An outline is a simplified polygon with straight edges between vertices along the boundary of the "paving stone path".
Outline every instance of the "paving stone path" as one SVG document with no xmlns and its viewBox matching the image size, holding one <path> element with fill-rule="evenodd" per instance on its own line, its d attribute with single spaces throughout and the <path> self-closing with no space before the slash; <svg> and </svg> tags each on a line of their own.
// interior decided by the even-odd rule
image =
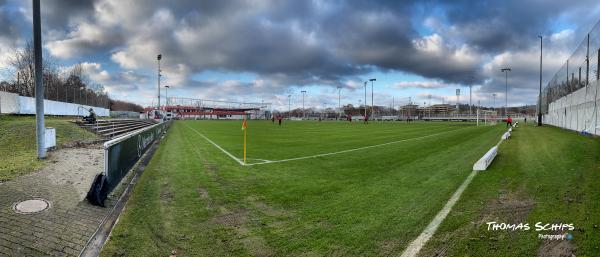
<svg viewBox="0 0 600 257">
<path fill-rule="evenodd" d="M 0 184 L 0 256 L 78 256 L 90 238 L 115 204 L 116 200 L 114 196 L 109 197 L 106 208 L 93 206 L 84 199 L 87 190 L 95 174 L 101 171 L 103 163 L 103 150 L 98 146 L 93 147 L 62 149 L 52 152 L 47 164 L 43 169 L 7 182 Z M 16 213 L 13 209 L 15 203 L 36 198 L 45 199 L 50 203 L 50 207 L 42 212 L 29 214 Z"/>
</svg>

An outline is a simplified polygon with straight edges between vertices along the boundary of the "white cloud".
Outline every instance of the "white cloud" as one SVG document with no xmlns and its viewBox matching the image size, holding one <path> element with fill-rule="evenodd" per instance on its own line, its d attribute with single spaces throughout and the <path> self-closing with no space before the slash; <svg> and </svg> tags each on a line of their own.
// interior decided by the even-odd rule
<svg viewBox="0 0 600 257">
<path fill-rule="evenodd" d="M 421 88 L 426 89 L 439 88 L 443 88 L 451 86 L 456 84 L 451 84 L 445 83 L 441 81 L 401 81 L 403 82 L 398 82 L 393 85 L 394 88 L 400 88 L 398 89 L 407 88 Z"/>
</svg>

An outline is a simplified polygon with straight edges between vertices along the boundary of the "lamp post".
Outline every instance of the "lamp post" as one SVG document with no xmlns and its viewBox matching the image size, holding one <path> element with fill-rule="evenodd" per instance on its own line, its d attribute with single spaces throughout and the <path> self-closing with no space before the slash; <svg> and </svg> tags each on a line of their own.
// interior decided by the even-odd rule
<svg viewBox="0 0 600 257">
<path fill-rule="evenodd" d="M 539 77 L 540 75 L 539 84 L 539 91 L 538 110 L 538 126 L 542 126 L 542 116 L 541 112 L 542 96 L 542 59 L 543 47 L 542 42 L 543 38 L 541 35 L 537 37 L 541 38 L 540 39 L 540 72 Z"/>
<path fill-rule="evenodd" d="M 164 107 L 168 107 L 169 104 L 168 99 L 168 89 L 171 87 L 167 85 L 165 87 L 165 100 L 166 104 L 165 102 L 166 106 Z"/>
<path fill-rule="evenodd" d="M 341 91 L 342 87 L 339 85 L 337 86 L 338 92 L 338 112 L 339 110 L 338 118 L 340 117 L 342 112 L 341 105 Z"/>
<path fill-rule="evenodd" d="M 371 97 L 372 95 L 371 108 L 371 116 L 374 116 L 374 103 L 373 98 L 374 100 L 373 84 L 375 80 L 376 82 L 376 78 L 372 78 L 368 80 L 371 82 L 372 89 L 372 92 Z"/>
<path fill-rule="evenodd" d="M 37 153 L 38 159 L 43 159 L 46 157 L 45 136 L 44 107 L 44 90 L 42 72 L 42 44 L 40 4 L 40 0 L 33 0 L 32 8 L 33 6 L 33 44 L 34 46 L 35 92 L 36 120 L 36 133 Z"/>
<path fill-rule="evenodd" d="M 366 89 L 367 85 L 367 81 L 365 81 L 364 84 L 364 101 L 365 105 L 364 110 L 364 116 L 366 119 L 367 114 L 366 97 L 367 90 Z"/>
<path fill-rule="evenodd" d="M 495 110 L 495 105 L 496 97 L 496 93 L 494 93 L 492 94 L 493 98 L 493 102 L 492 109 Z"/>
<path fill-rule="evenodd" d="M 507 113 L 507 96 L 508 88 L 507 84 L 508 76 L 508 72 L 512 71 L 511 70 L 511 68 L 507 68 L 509 67 L 505 68 L 502 68 L 501 71 L 505 73 L 505 106 L 504 108 L 505 112 L 504 114 L 506 117 Z"/>
<path fill-rule="evenodd" d="M 304 90 L 302 91 L 301 92 L 303 96 L 302 99 L 302 105 L 303 117 L 302 117 L 304 120 L 305 116 L 305 107 L 304 102 L 305 94 L 308 92 Z"/>
<path fill-rule="evenodd" d="M 291 119 L 291 94 L 289 94 L 288 97 L 288 119 Z"/>
<path fill-rule="evenodd" d="M 472 113 L 472 82 L 469 86 L 469 117 L 471 117 Z"/>
<path fill-rule="evenodd" d="M 158 96 L 157 109 L 160 113 L 160 82 L 161 72 L 160 65 L 160 61 L 162 58 L 162 54 L 159 54 L 157 55 L 158 67 L 157 81 L 158 85 Z"/>
<path fill-rule="evenodd" d="M 460 113 L 458 112 L 460 112 L 459 109 L 459 101 L 460 93 L 460 89 L 456 89 L 456 94 L 457 98 L 456 105 L 456 113 L 458 117 Z"/>
</svg>

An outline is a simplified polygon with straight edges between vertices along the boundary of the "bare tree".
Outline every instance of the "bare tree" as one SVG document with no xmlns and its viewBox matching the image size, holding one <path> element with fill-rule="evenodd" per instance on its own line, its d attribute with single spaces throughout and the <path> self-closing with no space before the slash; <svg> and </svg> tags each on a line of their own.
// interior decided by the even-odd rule
<svg viewBox="0 0 600 257">
<path fill-rule="evenodd" d="M 24 48 L 17 48 L 9 58 L 9 64 L 15 69 L 15 73 L 13 77 L 15 86 L 18 94 L 26 96 L 34 96 L 34 53 L 32 41 L 28 41 Z M 45 80 L 49 80 L 52 78 L 58 78 L 54 62 L 50 56 L 44 54 L 42 68 Z M 53 79 L 49 82 L 48 89 L 49 91 L 53 86 L 55 90 L 58 86 Z"/>
</svg>

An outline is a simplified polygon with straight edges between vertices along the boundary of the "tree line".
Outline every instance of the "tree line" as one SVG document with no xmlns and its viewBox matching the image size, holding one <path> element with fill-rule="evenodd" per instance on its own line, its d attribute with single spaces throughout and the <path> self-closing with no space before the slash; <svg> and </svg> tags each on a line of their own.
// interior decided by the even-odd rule
<svg viewBox="0 0 600 257">
<path fill-rule="evenodd" d="M 139 105 L 123 101 L 110 99 L 104 86 L 93 82 L 89 79 L 81 64 L 77 64 L 68 69 L 61 69 L 51 57 L 44 54 L 43 59 L 42 67 L 44 91 L 44 99 L 77 104 L 107 108 L 114 111 L 131 111 L 142 112 L 143 108 Z M 23 48 L 14 50 L 12 54 L 9 56 L 8 63 L 11 68 L 8 75 L 10 79 L 0 82 L 0 91 L 8 92 L 17 94 L 21 96 L 34 97 L 35 91 L 34 56 L 33 45 L 29 40 Z"/>
</svg>

